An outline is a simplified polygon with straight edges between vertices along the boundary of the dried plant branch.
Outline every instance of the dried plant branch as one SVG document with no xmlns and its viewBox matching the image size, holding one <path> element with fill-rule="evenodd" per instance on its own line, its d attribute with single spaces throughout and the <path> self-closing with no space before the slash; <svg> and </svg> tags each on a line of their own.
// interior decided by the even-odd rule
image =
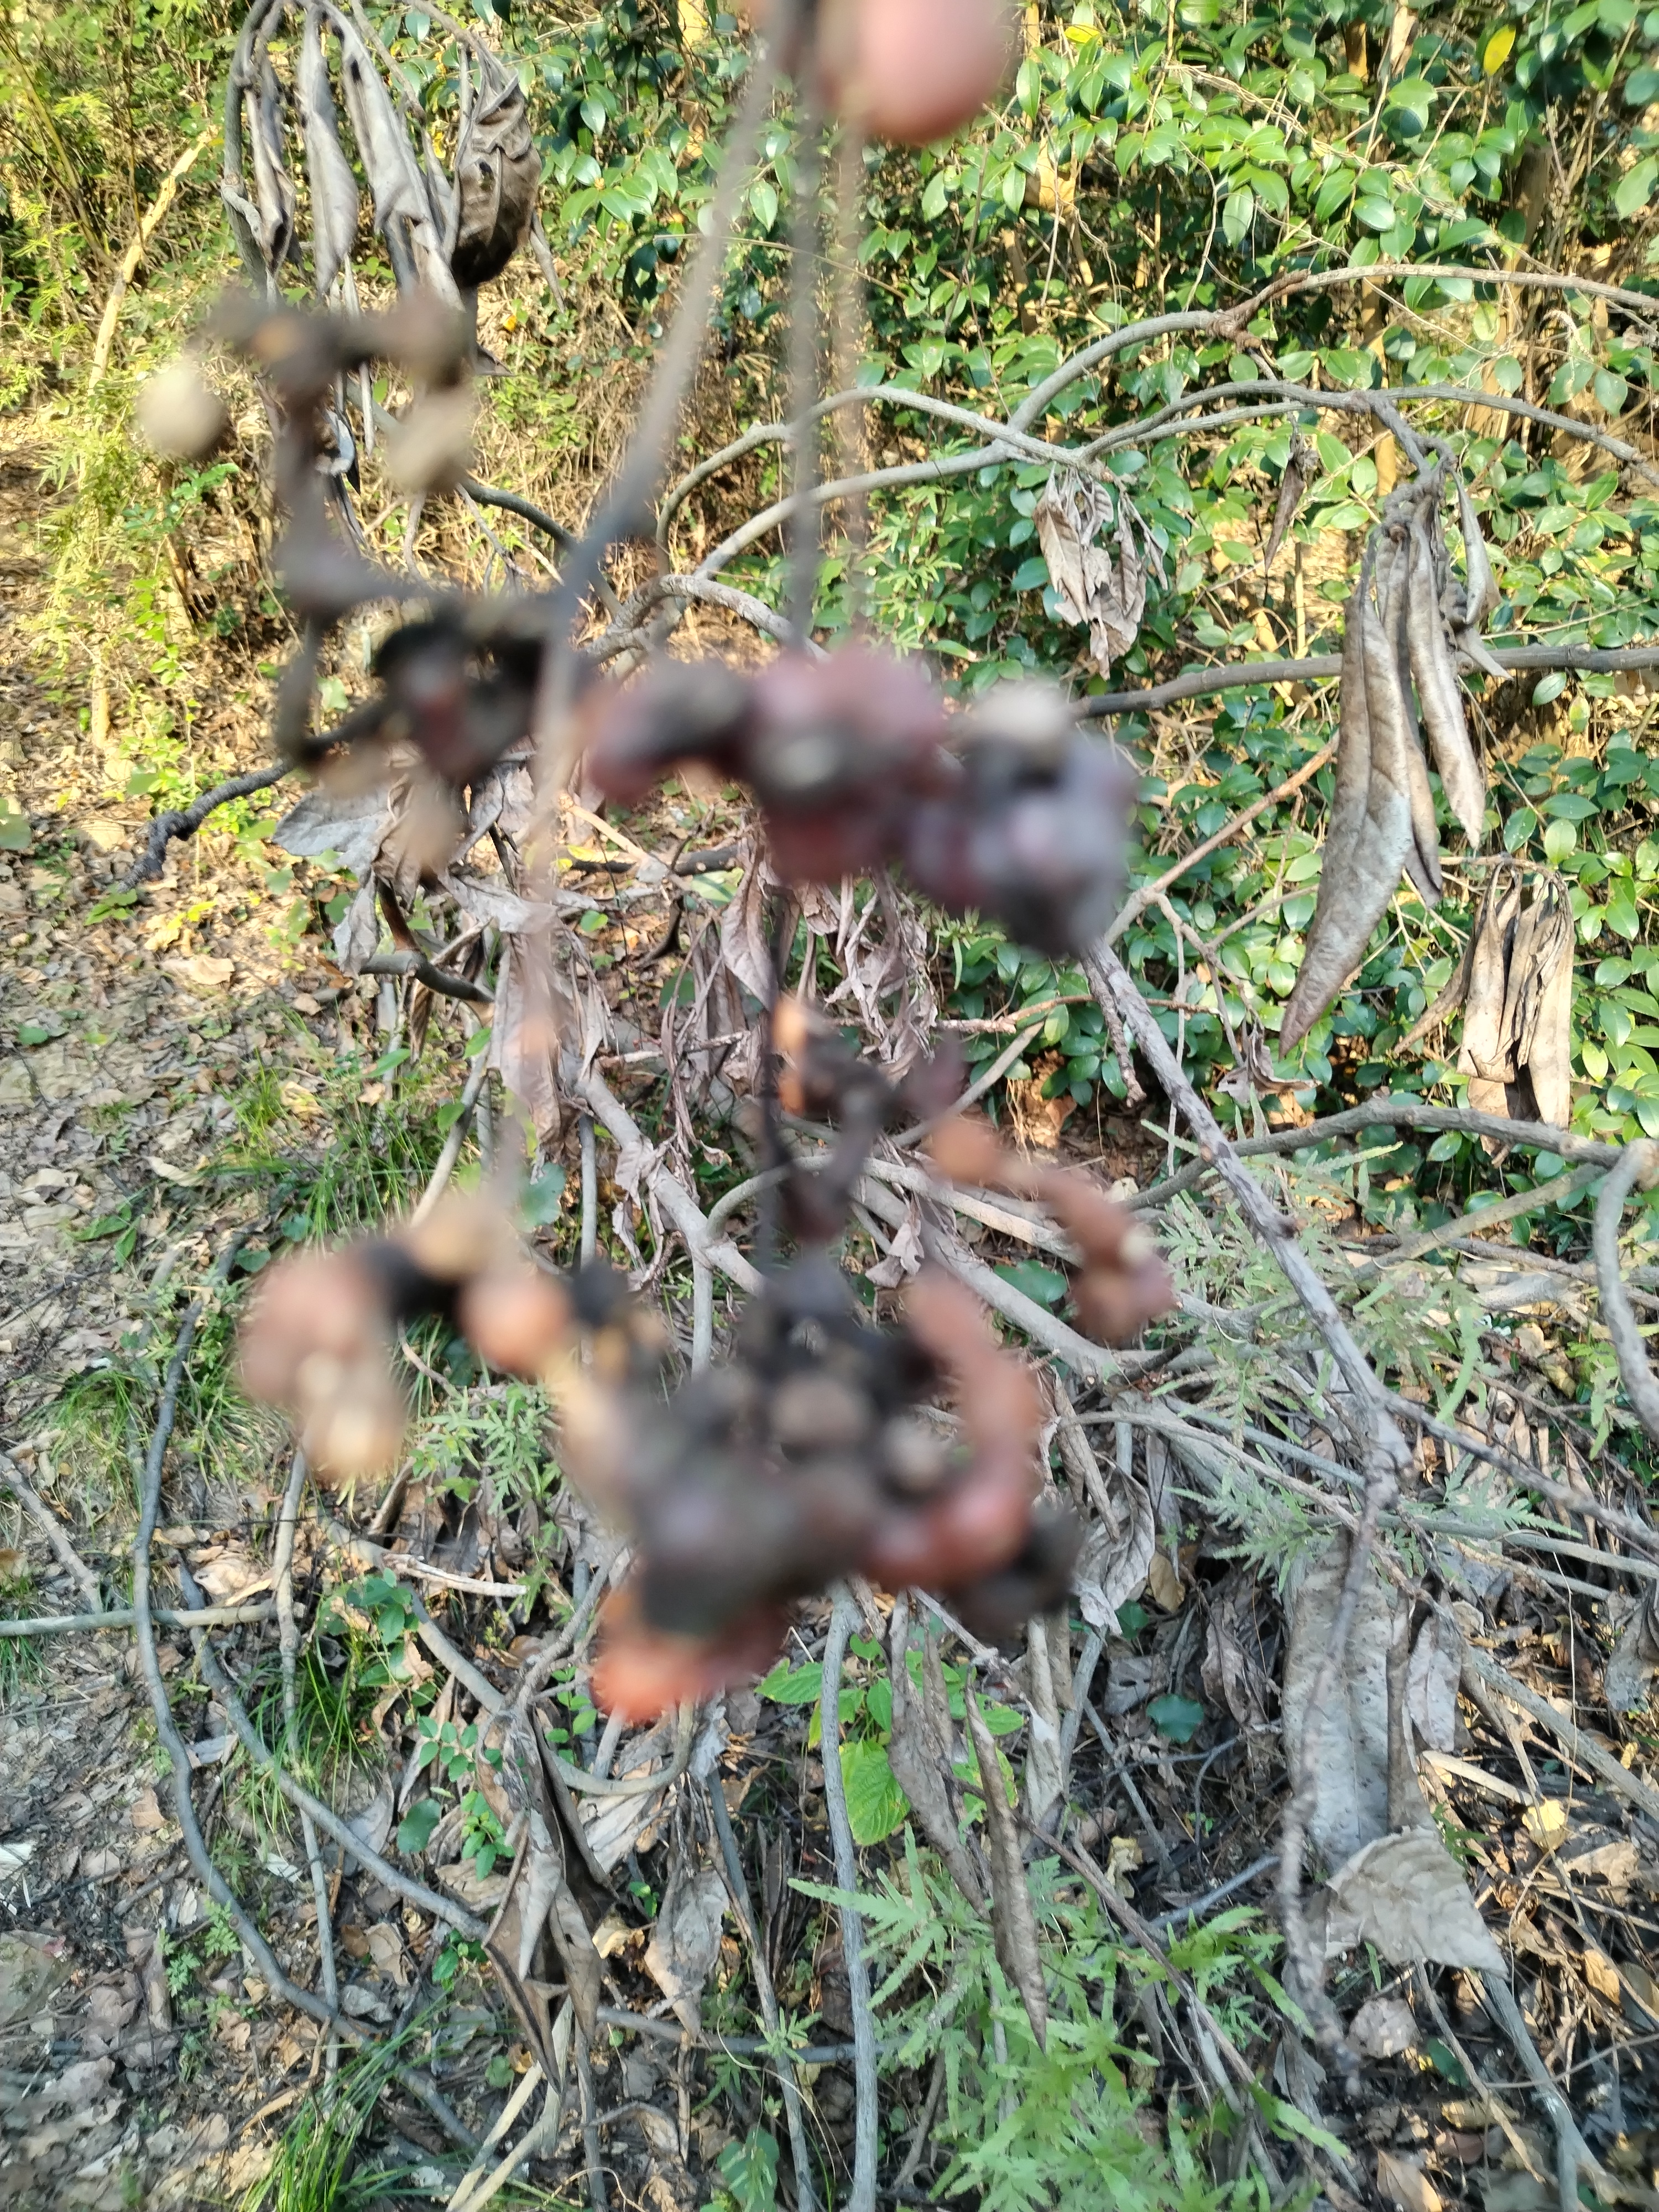
<svg viewBox="0 0 1659 2212">
<path fill-rule="evenodd" d="M 136 1613 L 131 1607 L 66 1615 L 0 1620 L 0 1638 L 20 1638 L 58 1633 L 99 1632 L 132 1629 L 136 1625 Z M 151 1620 L 160 1626 L 191 1628 L 200 1626 L 237 1626 L 275 1619 L 276 1607 L 270 1601 L 246 1605 L 211 1606 L 193 1609 L 151 1607 Z"/>
<path fill-rule="evenodd" d="M 299 1510 L 308 1470 L 304 1455 L 297 1447 L 280 1510 L 272 1561 L 274 1589 L 278 1620 L 284 1720 L 289 1743 L 298 1739 L 297 1674 L 300 1637 L 294 1604 L 292 1570 Z M 331 2009 L 337 2009 L 339 1996 L 327 1877 L 311 1811 L 301 1807 L 299 1815 L 316 1911 L 319 1955 L 324 1998 Z"/>
<path fill-rule="evenodd" d="M 878 2050 L 862 1940 L 862 1919 L 854 1906 L 843 1903 L 839 1911 L 854 2029 L 855 2094 L 854 2171 L 846 2212 L 875 2212 L 877 2199 L 877 2141 L 878 2118 Z M 858 1893 L 858 1866 L 840 1765 L 840 1692 L 848 1638 L 860 1614 L 853 1597 L 844 1588 L 836 1595 L 822 1662 L 821 1741 L 825 1802 L 838 1887 L 849 1899 Z"/>
<path fill-rule="evenodd" d="M 1419 1099 L 1384 1092 L 1357 1106 L 1297 1127 L 1274 1131 L 1266 1137 L 1235 1139 L 1231 1147 L 1239 1159 L 1295 1152 L 1370 1128 L 1393 1127 L 1425 1132 L 1449 1132 L 1510 1142 L 1607 1169 L 1616 1165 L 1624 1148 L 1541 1123 L 1505 1119 L 1467 1109 L 1435 1105 Z M 1131 1202 L 1138 1207 L 1159 1206 L 1214 1172 L 1215 1162 L 1201 1155 L 1175 1175 L 1151 1186 Z"/>
<path fill-rule="evenodd" d="M 1388 1395 L 1328 1291 L 1297 1242 L 1294 1225 L 1280 1212 L 1243 1163 L 1186 1076 L 1126 969 L 1108 947 L 1085 958 L 1085 971 L 1097 991 L 1115 1000 L 1127 1024 L 1137 1035 L 1155 1076 L 1233 1194 L 1249 1226 L 1273 1255 L 1328 1349 L 1352 1401 L 1349 1413 L 1364 1459 L 1364 1493 L 1359 1527 L 1352 1542 L 1342 1593 L 1310 1698 L 1299 1765 L 1284 1819 L 1279 1891 L 1287 1950 L 1322 2045 L 1339 2063 L 1354 2063 L 1322 1985 L 1322 1963 L 1307 1926 L 1301 1899 L 1302 1861 L 1316 1783 L 1320 1719 L 1342 1663 L 1382 1514 L 1393 1504 L 1410 1460 L 1408 1448 L 1389 1408 Z"/>
<path fill-rule="evenodd" d="M 96 1615 L 102 1605 L 102 1595 L 97 1577 L 80 1557 L 60 1522 L 8 1454 L 0 1449 L 0 1486 L 9 1490 L 27 1516 L 37 1524 L 52 1550 Z"/>
<path fill-rule="evenodd" d="M 1659 1146 L 1644 1139 L 1626 1148 L 1602 1186 L 1594 1216 L 1593 1247 L 1602 1317 L 1611 1336 L 1627 1396 L 1649 1438 L 1659 1440 L 1659 1382 L 1647 1358 L 1640 1328 L 1624 1285 L 1619 1258 L 1620 1226 L 1624 1208 L 1635 1186 L 1648 1191 L 1659 1182 Z"/>
</svg>

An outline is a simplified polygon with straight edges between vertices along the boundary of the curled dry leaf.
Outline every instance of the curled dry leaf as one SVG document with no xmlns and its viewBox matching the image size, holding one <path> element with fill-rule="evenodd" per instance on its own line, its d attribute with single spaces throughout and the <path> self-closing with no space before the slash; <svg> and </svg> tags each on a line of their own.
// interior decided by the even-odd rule
<svg viewBox="0 0 1659 2212">
<path fill-rule="evenodd" d="M 997 1959 L 1008 1979 L 1019 1994 L 1039 2046 L 1047 2046 L 1048 2004 L 1035 1918 L 1024 1869 L 1018 1829 L 993 1740 L 970 1687 L 966 1702 L 966 1725 L 981 1783 L 991 1872 L 993 1932 Z"/>
<path fill-rule="evenodd" d="M 322 40 L 322 11 L 308 8 L 296 70 L 295 91 L 304 137 L 313 229 L 313 281 L 317 296 L 325 297 L 351 255 L 358 227 L 359 203 L 356 178 L 342 148 Z"/>
<path fill-rule="evenodd" d="M 1409 624 L 1413 604 L 1410 535 L 1397 544 L 1386 538 L 1377 559 L 1377 596 L 1391 652 L 1399 697 L 1399 712 L 1403 734 L 1399 757 L 1410 801 L 1413 840 L 1405 857 L 1405 870 L 1426 906 L 1437 904 L 1443 888 L 1434 803 L 1410 681 Z"/>
<path fill-rule="evenodd" d="M 1413 1828 L 1370 1841 L 1333 1872 L 1328 1886 L 1334 1902 L 1328 1924 L 1328 1951 L 1348 1949 L 1362 1941 L 1371 1942 L 1392 1964 L 1431 1963 L 1504 1976 L 1507 1971 L 1502 1953 L 1478 1911 L 1465 1881 L 1435 1828 Z"/>
<path fill-rule="evenodd" d="M 293 246 L 295 204 L 294 187 L 287 170 L 283 145 L 282 89 L 268 56 L 264 61 L 258 77 L 244 92 L 245 137 L 252 167 L 258 242 L 267 269 L 275 274 L 288 258 Z"/>
<path fill-rule="evenodd" d="M 683 1857 L 676 1856 L 645 1954 L 645 1965 L 689 2034 L 701 2036 L 701 1996 L 719 1957 L 727 1894 L 723 1879 L 714 1869 L 689 1872 Z"/>
<path fill-rule="evenodd" d="M 1372 932 L 1389 902 L 1412 836 L 1408 796 L 1386 781 L 1374 787 L 1372 710 L 1367 676 L 1370 647 L 1388 657 L 1387 643 L 1370 605 L 1370 571 L 1365 569 L 1346 609 L 1334 793 L 1322 860 L 1318 896 L 1297 980 L 1280 1025 L 1280 1048 L 1287 1053 L 1307 1034 L 1363 960 Z"/>
<path fill-rule="evenodd" d="M 525 95 L 516 73 L 501 65 L 485 47 L 473 46 L 470 58 L 483 76 L 465 122 L 456 155 L 456 230 L 450 265 L 458 285 L 472 289 L 496 277 L 528 236 L 535 211 L 542 163 L 529 125 Z"/>
<path fill-rule="evenodd" d="M 1308 1832 L 1330 1860 L 1342 1859 L 1386 1832 L 1388 1826 L 1388 1697 L 1386 1661 L 1391 1619 L 1391 1603 L 1375 1575 L 1368 1575 L 1346 1646 L 1344 1666 L 1321 1705 L 1313 1695 L 1336 1615 L 1347 1564 L 1347 1538 L 1339 1536 L 1303 1577 L 1292 1601 L 1282 1697 L 1286 1754 L 1292 1774 L 1299 1771 L 1310 1728 L 1318 1723 L 1313 1765 L 1316 1793 Z"/>
<path fill-rule="evenodd" d="M 1062 612 L 1074 624 L 1089 628 L 1091 655 L 1103 675 L 1133 648 L 1145 611 L 1149 568 L 1164 581 L 1162 553 L 1121 487 L 1112 491 L 1073 471 L 1053 471 L 1033 514 L 1038 538 Z M 1113 523 L 1115 503 L 1117 556 L 1099 542 Z"/>
</svg>

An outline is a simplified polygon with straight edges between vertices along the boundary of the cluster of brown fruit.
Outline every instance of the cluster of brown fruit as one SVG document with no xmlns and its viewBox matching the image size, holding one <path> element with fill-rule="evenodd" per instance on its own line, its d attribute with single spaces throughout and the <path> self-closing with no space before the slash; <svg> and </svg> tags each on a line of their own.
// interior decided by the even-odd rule
<svg viewBox="0 0 1659 2212">
<path fill-rule="evenodd" d="M 952 913 L 976 911 L 1002 921 L 1019 940 L 1054 955 L 1081 951 L 1108 924 L 1121 887 L 1125 830 L 1135 787 L 1129 769 L 1109 744 L 1080 732 L 1063 694 L 1036 682 L 1001 685 L 967 714 L 950 718 L 921 665 L 854 644 L 815 659 L 790 652 L 750 676 L 714 662 L 665 662 L 632 686 L 595 685 L 582 704 L 588 773 L 608 798 L 631 805 L 667 769 L 691 761 L 749 786 L 760 805 L 774 866 L 787 881 L 831 884 L 896 862 L 921 891 Z"/>
</svg>

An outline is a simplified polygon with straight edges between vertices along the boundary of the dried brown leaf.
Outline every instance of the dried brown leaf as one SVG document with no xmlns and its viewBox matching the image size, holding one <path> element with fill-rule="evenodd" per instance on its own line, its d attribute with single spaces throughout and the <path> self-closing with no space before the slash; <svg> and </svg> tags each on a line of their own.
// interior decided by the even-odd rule
<svg viewBox="0 0 1659 2212">
<path fill-rule="evenodd" d="M 682 1857 L 676 1857 L 645 1954 L 645 1966 L 670 2002 L 683 2027 L 692 2035 L 701 2035 L 701 1996 L 718 1959 L 728 1896 L 724 1879 L 711 1868 L 691 1873 Z"/>
<path fill-rule="evenodd" d="M 1449 806 L 1474 850 L 1479 850 L 1484 831 L 1486 777 L 1469 737 L 1459 684 L 1448 646 L 1428 524 L 1420 507 L 1413 516 L 1408 534 L 1408 566 L 1405 585 L 1405 634 L 1423 720 Z"/>
<path fill-rule="evenodd" d="M 1375 1575 L 1368 1576 L 1347 1642 L 1344 1666 L 1316 1716 L 1312 1696 L 1334 1623 L 1347 1562 L 1347 1538 L 1340 1535 L 1304 1577 L 1292 1601 L 1283 1687 L 1283 1719 L 1287 1759 L 1292 1773 L 1299 1771 L 1308 1731 L 1317 1717 L 1315 1800 L 1309 1834 L 1331 1861 L 1339 1861 L 1386 1832 L 1388 1826 L 1388 1698 L 1386 1665 L 1392 1610 L 1389 1597 Z"/>
<path fill-rule="evenodd" d="M 1370 1841 L 1334 1870 L 1328 1886 L 1334 1902 L 1328 1927 L 1328 1950 L 1348 1949 L 1362 1941 L 1372 1942 L 1383 1957 L 1396 1965 L 1425 1962 L 1504 1975 L 1506 1970 L 1502 1953 L 1475 1905 L 1466 1882 L 1436 1828 L 1413 1828 Z"/>
<path fill-rule="evenodd" d="M 308 9 L 296 70 L 295 88 L 305 142 L 313 229 L 313 282 L 318 296 L 325 296 L 351 256 L 360 214 L 356 181 L 339 142 L 336 113 L 322 43 L 322 20 L 319 9 Z"/>
</svg>

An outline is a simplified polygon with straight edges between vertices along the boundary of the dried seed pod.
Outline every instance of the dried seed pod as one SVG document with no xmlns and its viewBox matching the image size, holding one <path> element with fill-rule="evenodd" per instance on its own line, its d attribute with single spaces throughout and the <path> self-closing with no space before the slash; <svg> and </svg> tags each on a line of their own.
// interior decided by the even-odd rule
<svg viewBox="0 0 1659 2212">
<path fill-rule="evenodd" d="M 1448 801 L 1473 850 L 1479 850 L 1484 832 L 1486 781 L 1470 740 L 1457 678 L 1448 647 L 1426 520 L 1420 509 L 1413 517 L 1408 537 L 1409 556 L 1406 622 L 1409 663 L 1427 733 Z"/>
<path fill-rule="evenodd" d="M 1568 927 L 1561 933 L 1553 960 L 1542 981 L 1525 1065 L 1540 1120 L 1563 1129 L 1570 1126 L 1571 1108 L 1571 1021 L 1574 983 L 1573 934 L 1569 914 Z"/>
<path fill-rule="evenodd" d="M 1382 894 L 1373 921 L 1383 911 L 1419 833 L 1413 813 L 1413 781 L 1423 764 L 1406 686 L 1406 674 L 1396 635 L 1390 634 L 1377 611 L 1363 594 L 1360 611 L 1365 689 L 1370 738 L 1370 772 L 1364 830 L 1355 860 L 1361 868 L 1374 871 L 1366 902 Z M 1395 612 L 1401 599 L 1397 588 L 1389 611 Z M 1437 845 L 1434 872 L 1437 881 Z"/>
<path fill-rule="evenodd" d="M 1434 801 L 1410 685 L 1409 629 L 1413 596 L 1410 532 L 1396 544 L 1390 544 L 1386 562 L 1379 561 L 1378 597 L 1395 664 L 1405 739 L 1399 757 L 1405 773 L 1411 811 L 1412 842 L 1404 857 L 1405 870 L 1426 907 L 1437 906 L 1443 888 Z M 1386 590 L 1381 580 L 1386 574 Z"/>
<path fill-rule="evenodd" d="M 1272 526 L 1263 556 L 1264 578 L 1270 568 L 1292 523 L 1306 489 L 1319 472 L 1316 459 L 1298 431 L 1293 434 L 1291 450 L 1285 467 Z"/>
<path fill-rule="evenodd" d="M 1502 596 L 1492 570 L 1486 542 L 1467 484 L 1460 479 L 1458 488 L 1460 526 L 1465 543 L 1465 616 L 1468 625 L 1477 631 L 1482 630 L 1502 605 Z"/>
<path fill-rule="evenodd" d="M 1507 867 L 1495 872 L 1480 908 L 1472 950 L 1463 1028 L 1457 1065 L 1469 1077 L 1468 1103 L 1477 1110 L 1507 1114 L 1506 1085 L 1515 1074 L 1503 1025 L 1510 939 L 1520 908 L 1521 889 L 1516 872 Z"/>
<path fill-rule="evenodd" d="M 337 118 L 322 44 L 322 13 L 308 8 L 296 71 L 296 92 L 304 134 L 313 228 L 313 282 L 319 298 L 325 295 L 349 260 L 355 244 L 359 216 L 356 180 L 339 141 Z"/>
<path fill-rule="evenodd" d="M 1287 1054 L 1310 1030 L 1363 959 L 1372 931 L 1392 895 L 1400 862 L 1376 851 L 1377 833 L 1370 818 L 1372 738 L 1366 672 L 1366 641 L 1370 584 L 1369 568 L 1364 571 L 1346 610 L 1334 793 L 1323 848 L 1318 896 L 1297 983 L 1282 1018 L 1279 1048 Z M 1382 829 L 1401 857 L 1411 831 L 1407 809 L 1403 840 L 1393 815 L 1385 815 Z"/>
</svg>

